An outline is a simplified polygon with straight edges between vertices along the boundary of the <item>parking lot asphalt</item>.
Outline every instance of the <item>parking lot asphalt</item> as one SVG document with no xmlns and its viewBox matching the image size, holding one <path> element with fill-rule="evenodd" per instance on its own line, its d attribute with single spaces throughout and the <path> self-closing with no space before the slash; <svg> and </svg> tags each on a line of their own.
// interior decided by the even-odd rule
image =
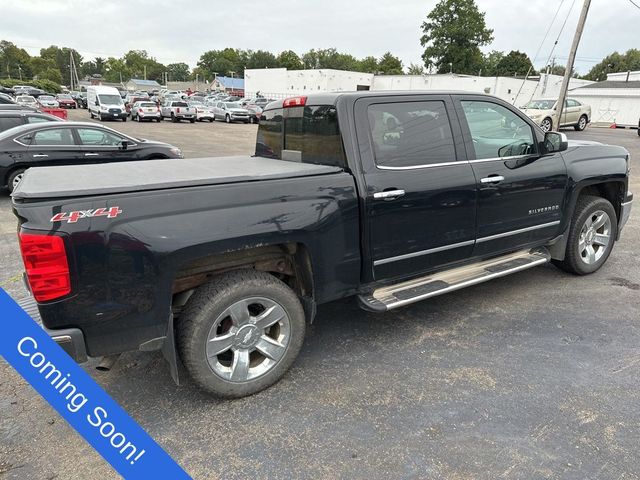
<svg viewBox="0 0 640 480">
<path fill-rule="evenodd" d="M 125 353 L 110 372 L 95 372 L 93 362 L 84 367 L 193 477 L 198 479 L 293 478 L 345 478 L 368 479 L 417 478 L 478 479 L 636 479 L 640 470 L 640 373 L 640 215 L 637 204 L 622 237 L 603 269 L 585 278 L 568 275 L 549 265 L 496 280 L 384 314 L 362 312 L 352 299 L 321 306 L 296 364 L 285 378 L 273 387 L 252 397 L 231 401 L 215 400 L 199 392 L 186 378 L 182 386 L 174 385 L 160 354 Z M 118 478 L 114 471 L 4 361 L 0 361 L 0 477 L 8 479 L 61 479 Z M 182 148 L 188 157 L 252 153 L 255 126 L 215 124 L 114 124 L 109 125 L 128 134 L 166 141 Z M 15 235 L 16 227 L 7 192 L 0 192 L 0 285 L 17 299 L 26 294 L 20 279 L 22 269 Z M 634 130 L 588 129 L 584 132 L 566 131 L 569 137 L 622 145 L 632 153 L 632 191 L 640 192 L 640 139 Z M 71 112 L 71 117 L 86 116 L 86 111 Z"/>
</svg>

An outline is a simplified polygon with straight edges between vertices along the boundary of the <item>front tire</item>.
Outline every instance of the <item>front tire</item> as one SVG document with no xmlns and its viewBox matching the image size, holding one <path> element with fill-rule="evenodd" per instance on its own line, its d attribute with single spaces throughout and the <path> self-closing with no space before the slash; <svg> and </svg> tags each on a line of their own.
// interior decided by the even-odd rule
<svg viewBox="0 0 640 480">
<path fill-rule="evenodd" d="M 579 198 L 571 222 L 564 261 L 553 260 L 554 264 L 563 270 L 578 275 L 584 275 L 592 273 L 601 268 L 608 258 L 614 245 L 617 228 L 617 220 L 616 213 L 612 205 L 608 200 L 596 196 L 584 195 Z"/>
<path fill-rule="evenodd" d="M 306 325 L 303 308 L 296 294 L 284 283 L 268 273 L 251 270 L 241 270 L 222 275 L 198 288 L 189 300 L 179 319 L 177 330 L 177 342 L 182 361 L 196 384 L 204 390 L 219 397 L 234 398 L 254 394 L 270 386 L 280 379 L 293 363 L 303 344 Z"/>
<path fill-rule="evenodd" d="M 553 126 L 551 118 L 547 117 L 541 122 L 540 126 L 543 131 L 545 133 L 552 130 Z"/>
<path fill-rule="evenodd" d="M 225 122 L 229 124 L 230 122 L 231 124 L 231 119 L 230 115 L 227 114 L 225 117 Z"/>
<path fill-rule="evenodd" d="M 577 131 L 584 131 L 587 125 L 588 121 L 586 115 L 582 115 L 579 120 L 578 124 L 575 125 L 574 128 Z"/>
</svg>

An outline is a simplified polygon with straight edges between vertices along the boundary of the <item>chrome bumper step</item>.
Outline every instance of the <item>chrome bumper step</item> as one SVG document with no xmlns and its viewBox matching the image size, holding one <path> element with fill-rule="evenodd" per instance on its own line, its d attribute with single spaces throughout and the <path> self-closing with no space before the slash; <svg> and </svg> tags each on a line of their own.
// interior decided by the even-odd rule
<svg viewBox="0 0 640 480">
<path fill-rule="evenodd" d="M 363 294 L 358 297 L 360 304 L 364 309 L 381 312 L 404 306 L 429 298 L 531 268 L 546 263 L 550 261 L 550 254 L 545 247 L 532 250 L 524 250 L 476 263 L 439 272 L 423 277 L 384 287 L 379 288 L 368 294 Z"/>
</svg>

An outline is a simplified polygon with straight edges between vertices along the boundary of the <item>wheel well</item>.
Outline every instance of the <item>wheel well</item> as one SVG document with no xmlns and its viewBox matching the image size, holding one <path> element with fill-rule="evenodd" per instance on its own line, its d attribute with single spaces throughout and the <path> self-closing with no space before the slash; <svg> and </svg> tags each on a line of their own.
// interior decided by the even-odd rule
<svg viewBox="0 0 640 480">
<path fill-rule="evenodd" d="M 579 196 L 588 195 L 598 196 L 607 199 L 613 206 L 616 212 L 617 218 L 620 218 L 620 206 L 625 194 L 624 189 L 624 183 L 620 182 L 608 182 L 604 183 L 586 186 L 580 191 Z"/>
<path fill-rule="evenodd" d="M 174 279 L 172 287 L 173 301 L 173 313 L 177 316 L 181 308 L 186 302 L 196 288 L 218 275 L 231 271 L 242 269 L 252 269 L 269 273 L 277 277 L 291 287 L 300 298 L 313 299 L 313 285 L 311 259 L 305 246 L 297 243 L 287 243 L 278 245 L 264 246 L 210 255 L 191 260 L 179 268 Z"/>
<path fill-rule="evenodd" d="M 19 165 L 21 166 L 12 166 L 12 168 L 8 170 L 3 180 L 3 182 L 2 186 L 8 186 L 9 180 L 9 179 L 13 173 L 19 170 L 25 170 L 29 167 L 25 167 L 24 165 Z"/>
<path fill-rule="evenodd" d="M 166 159 L 170 158 L 166 156 L 161 154 L 152 154 L 146 158 L 149 160 L 158 159 Z"/>
</svg>

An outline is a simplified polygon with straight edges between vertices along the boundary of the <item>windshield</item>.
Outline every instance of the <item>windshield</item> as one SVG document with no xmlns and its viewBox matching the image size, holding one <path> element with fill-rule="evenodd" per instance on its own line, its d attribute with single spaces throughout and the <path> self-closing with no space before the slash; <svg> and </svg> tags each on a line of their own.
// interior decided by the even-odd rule
<svg viewBox="0 0 640 480">
<path fill-rule="evenodd" d="M 47 101 L 55 99 L 51 96 L 46 95 L 41 95 L 39 98 L 42 100 L 47 100 Z"/>
<path fill-rule="evenodd" d="M 35 98 L 30 96 L 21 96 L 16 98 L 16 101 L 20 103 L 30 103 L 35 101 Z"/>
<path fill-rule="evenodd" d="M 225 106 L 228 108 L 242 108 L 240 104 L 236 102 L 225 102 Z"/>
<path fill-rule="evenodd" d="M 111 94 L 105 94 L 101 95 L 98 95 L 99 100 L 101 104 L 112 105 L 119 105 L 122 103 L 122 99 L 119 95 Z"/>
<path fill-rule="evenodd" d="M 71 99 L 71 95 L 65 94 L 61 94 L 57 96 L 59 97 L 57 98 L 62 99 Z"/>
<path fill-rule="evenodd" d="M 173 102 L 172 105 L 174 107 L 188 107 L 188 104 L 185 102 Z"/>
<path fill-rule="evenodd" d="M 555 100 L 533 100 L 524 106 L 525 109 L 534 109 L 543 110 L 552 109 L 555 103 Z"/>
<path fill-rule="evenodd" d="M 142 107 L 156 107 L 156 104 L 151 102 L 141 102 L 139 105 Z"/>
</svg>

